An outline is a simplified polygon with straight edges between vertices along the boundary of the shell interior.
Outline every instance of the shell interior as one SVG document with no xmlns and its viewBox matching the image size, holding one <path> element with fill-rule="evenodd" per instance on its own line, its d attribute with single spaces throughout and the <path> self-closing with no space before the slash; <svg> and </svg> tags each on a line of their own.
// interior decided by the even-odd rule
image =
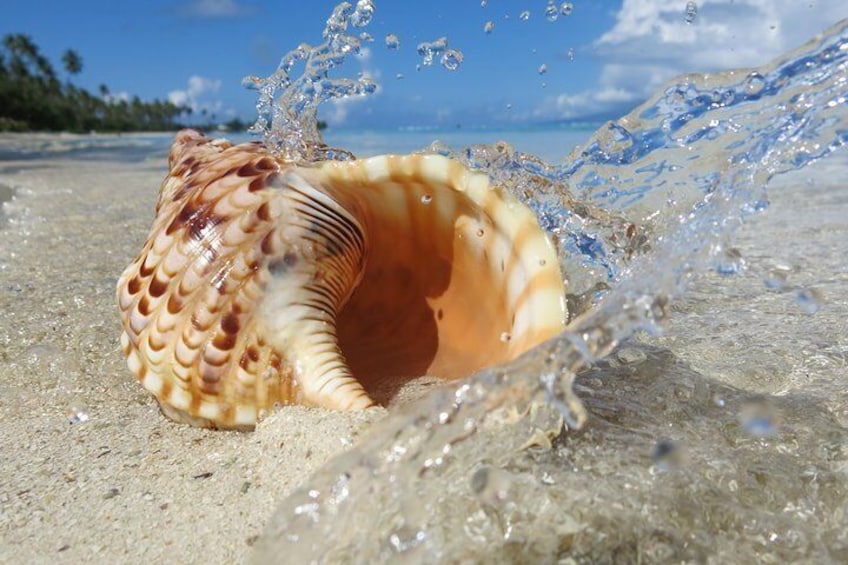
<svg viewBox="0 0 848 565">
<path fill-rule="evenodd" d="M 349 209 L 358 209 L 370 245 L 362 279 L 337 318 L 340 347 L 355 376 L 373 396 L 388 383 L 398 383 L 409 377 L 428 375 L 449 379 L 464 378 L 480 368 L 507 361 L 562 330 L 564 323 L 564 290 L 555 253 L 529 209 L 491 184 L 485 174 L 470 172 L 457 162 L 436 155 L 380 156 L 358 161 L 326 164 L 307 178 Z"/>
</svg>

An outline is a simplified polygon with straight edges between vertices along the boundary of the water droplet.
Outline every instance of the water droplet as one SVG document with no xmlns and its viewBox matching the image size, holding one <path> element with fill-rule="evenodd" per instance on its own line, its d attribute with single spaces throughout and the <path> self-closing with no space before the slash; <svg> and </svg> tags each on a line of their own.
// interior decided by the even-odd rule
<svg viewBox="0 0 848 565">
<path fill-rule="evenodd" d="M 356 5 L 356 8 L 350 18 L 350 23 L 355 27 L 362 27 L 366 26 L 371 22 L 375 9 L 374 4 L 372 0 L 359 0 Z"/>
<path fill-rule="evenodd" d="M 560 11 L 561 15 L 565 16 L 569 16 L 573 13 L 573 9 L 574 7 L 572 2 L 563 2 L 561 6 Z"/>
<path fill-rule="evenodd" d="M 417 52 L 422 58 L 422 66 L 431 66 L 436 56 L 440 56 L 445 52 L 448 46 L 448 41 L 446 37 L 442 37 L 432 42 L 422 42 L 417 47 Z"/>
<path fill-rule="evenodd" d="M 464 56 L 460 51 L 453 49 L 448 49 L 442 54 L 441 61 L 442 66 L 451 71 L 456 71 L 462 64 Z"/>
<path fill-rule="evenodd" d="M 556 4 L 553 0 L 549 0 L 549 1 L 545 9 L 545 15 L 546 19 L 550 22 L 555 22 L 558 18 L 559 14 L 559 10 Z"/>
<path fill-rule="evenodd" d="M 403 79 L 404 77 L 403 73 L 397 73 L 396 75 L 396 79 Z"/>
<path fill-rule="evenodd" d="M 490 21 L 487 21 L 484 25 L 484 31 L 486 34 L 490 34 L 494 31 L 495 26 L 494 22 Z"/>
<path fill-rule="evenodd" d="M 546 82 L 542 82 L 540 85 L 543 89 L 547 87 L 547 83 Z"/>
<path fill-rule="evenodd" d="M 428 194 L 425 194 L 421 196 L 420 201 L 424 204 L 429 204 L 432 200 L 432 195 Z"/>
<path fill-rule="evenodd" d="M 547 70 L 547 66 L 546 64 L 542 64 L 538 69 L 538 74 L 540 75 L 542 75 L 546 74 Z"/>
<path fill-rule="evenodd" d="M 500 335 L 500 341 L 504 343 L 506 343 L 510 341 L 512 336 L 511 337 L 511 333 L 507 332 L 502 332 Z"/>
<path fill-rule="evenodd" d="M 692 24 L 695 20 L 697 16 L 698 12 L 698 7 L 696 2 L 690 0 L 686 5 L 685 10 L 684 17 L 684 21 L 688 24 Z"/>
<path fill-rule="evenodd" d="M 359 36 L 362 41 L 369 42 L 373 42 L 374 40 L 373 35 L 372 37 L 369 33 L 362 31 Z"/>
<path fill-rule="evenodd" d="M 477 237 L 482 237 L 486 234 L 485 233 L 484 229 L 480 228 L 481 229 L 478 229 L 476 233 Z"/>
<path fill-rule="evenodd" d="M 540 259 L 539 262 L 539 266 L 543 267 L 547 264 L 545 259 Z"/>
<path fill-rule="evenodd" d="M 805 313 L 810 314 L 815 314 L 822 308 L 823 298 L 821 294 L 818 290 L 810 288 L 801 288 L 796 292 L 795 299 L 796 303 L 800 306 Z"/>
<path fill-rule="evenodd" d="M 512 108 L 512 104 L 511 103 L 507 103 L 506 105 L 506 109 L 509 110 L 513 109 Z"/>
<path fill-rule="evenodd" d="M 397 35 L 392 33 L 388 33 L 385 37 L 385 43 L 386 47 L 390 50 L 397 50 L 400 46 L 400 41 Z"/>
<path fill-rule="evenodd" d="M 481 8 L 485 8 L 487 5 L 487 0 L 481 0 L 480 3 Z"/>
<path fill-rule="evenodd" d="M 574 61 L 575 55 L 575 51 L 573 48 L 569 48 L 568 53 L 567 51 L 567 56 L 569 60 L 570 61 Z"/>
<path fill-rule="evenodd" d="M 67 407 L 66 414 L 68 419 L 68 423 L 72 425 L 80 424 L 89 421 L 90 417 L 86 406 L 82 402 L 74 401 Z"/>
<path fill-rule="evenodd" d="M 528 21 L 530 17 L 530 12 L 529 10 L 525 10 L 520 13 L 519 18 L 520 20 L 524 21 Z"/>
</svg>

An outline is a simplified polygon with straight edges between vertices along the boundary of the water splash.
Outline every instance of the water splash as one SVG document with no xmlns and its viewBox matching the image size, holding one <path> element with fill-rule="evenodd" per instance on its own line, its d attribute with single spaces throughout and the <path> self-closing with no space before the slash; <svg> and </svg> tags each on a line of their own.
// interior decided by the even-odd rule
<svg viewBox="0 0 848 565">
<path fill-rule="evenodd" d="M 569 280 L 569 310 L 573 316 L 566 333 L 507 365 L 486 370 L 456 387 L 439 389 L 373 428 L 356 448 L 330 462 L 302 489 L 291 495 L 274 517 L 259 546 L 259 561 L 283 554 L 299 560 L 418 560 L 508 553 L 547 560 L 571 547 L 582 527 L 571 514 L 565 515 L 558 492 L 533 474 L 533 465 L 521 464 L 528 446 L 550 446 L 565 428 L 579 428 L 587 417 L 583 405 L 571 390 L 576 372 L 606 357 L 621 341 L 640 329 L 655 333 L 669 314 L 669 306 L 696 274 L 728 265 L 727 242 L 746 217 L 765 207 L 764 187 L 772 176 L 810 164 L 848 141 L 848 119 L 844 103 L 848 90 L 848 22 L 842 22 L 814 41 L 760 69 L 679 77 L 627 116 L 605 125 L 561 164 L 555 166 L 503 144 L 470 147 L 457 151 L 436 143 L 425 151 L 446 154 L 482 171 L 530 205 L 556 241 L 563 271 Z M 739 422 L 750 435 L 767 439 L 780 431 L 772 414 L 752 409 L 730 389 L 706 393 L 710 410 L 726 410 L 734 402 L 740 406 Z M 672 438 L 648 451 L 648 465 L 665 475 L 673 470 L 668 458 L 679 448 Z M 455 519 L 450 511 L 459 505 L 467 509 Z M 558 531 L 539 536 L 557 523 Z"/>
<path fill-rule="evenodd" d="M 549 0 L 547 5 L 545 9 L 545 15 L 546 19 L 550 22 L 556 22 L 559 16 L 559 10 L 554 0 Z"/>
<path fill-rule="evenodd" d="M 361 53 L 361 38 L 347 32 L 350 26 L 362 28 L 370 24 L 375 8 L 372 0 L 359 0 L 355 6 L 347 2 L 339 4 L 328 19 L 323 34 L 323 42 L 315 46 L 303 43 L 283 57 L 275 73 L 266 78 L 251 76 L 245 78 L 243 83 L 246 87 L 257 90 L 260 94 L 257 106 L 258 118 L 249 132 L 263 136 L 265 144 L 272 153 L 292 162 L 309 162 L 327 159 L 348 159 L 352 157 L 348 152 L 328 149 L 317 128 L 317 110 L 319 105 L 335 99 L 372 94 L 378 89 L 376 83 L 367 76 L 352 78 L 331 78 L 329 73 L 342 65 L 347 57 Z M 296 74 L 302 68 L 301 75 Z"/>
<path fill-rule="evenodd" d="M 393 34 L 394 33 L 390 33 L 385 36 L 385 44 L 388 50 L 398 50 L 400 46 L 400 40 L 397 35 Z"/>
<path fill-rule="evenodd" d="M 422 65 L 427 66 L 431 66 L 436 59 L 442 56 L 448 48 L 448 41 L 446 37 L 442 37 L 430 42 L 420 42 L 417 47 L 417 52 L 422 58 Z"/>
<path fill-rule="evenodd" d="M 448 49 L 441 55 L 440 62 L 443 67 L 450 71 L 455 71 L 459 69 L 464 59 L 463 53 L 454 49 Z"/>
</svg>

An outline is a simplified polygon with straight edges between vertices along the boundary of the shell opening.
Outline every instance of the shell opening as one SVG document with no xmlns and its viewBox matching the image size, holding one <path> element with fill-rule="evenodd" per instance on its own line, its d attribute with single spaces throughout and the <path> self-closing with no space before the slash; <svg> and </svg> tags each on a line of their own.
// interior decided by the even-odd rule
<svg viewBox="0 0 848 565">
<path fill-rule="evenodd" d="M 338 313 L 336 323 L 339 348 L 352 374 L 373 398 L 384 400 L 391 397 L 405 381 L 426 375 L 450 379 L 463 378 L 482 368 L 510 360 L 562 330 L 565 320 L 564 289 L 553 248 L 528 208 L 488 183 L 487 176 L 469 171 L 457 163 L 441 156 L 387 156 L 344 163 L 327 163 L 317 169 L 303 171 L 304 177 L 357 219 L 368 244 L 359 283 Z"/>
</svg>

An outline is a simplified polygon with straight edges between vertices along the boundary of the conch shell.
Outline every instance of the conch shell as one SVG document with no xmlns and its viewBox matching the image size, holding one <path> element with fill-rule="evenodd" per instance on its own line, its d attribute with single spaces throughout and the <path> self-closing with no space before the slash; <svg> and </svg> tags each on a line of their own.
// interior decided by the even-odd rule
<svg viewBox="0 0 848 565">
<path fill-rule="evenodd" d="M 260 142 L 234 145 L 187 129 L 177 134 L 169 156 L 170 171 L 161 187 L 153 226 L 140 254 L 120 277 L 117 293 L 123 327 L 121 342 L 130 369 L 172 420 L 208 427 L 249 429 L 266 410 L 278 404 L 306 404 L 338 409 L 361 409 L 375 404 L 371 394 L 390 382 L 428 375 L 450 379 L 462 378 L 484 367 L 508 361 L 563 330 L 566 317 L 564 286 L 555 252 L 530 209 L 490 182 L 488 176 L 439 155 L 386 156 L 297 166 L 274 158 Z"/>
</svg>

